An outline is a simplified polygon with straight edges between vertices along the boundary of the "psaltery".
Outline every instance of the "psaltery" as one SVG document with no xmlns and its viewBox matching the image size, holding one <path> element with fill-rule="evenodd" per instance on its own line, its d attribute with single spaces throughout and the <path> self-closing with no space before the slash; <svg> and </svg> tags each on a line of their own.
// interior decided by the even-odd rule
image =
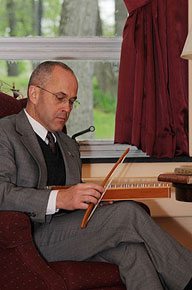
<svg viewBox="0 0 192 290">
<path fill-rule="evenodd" d="M 85 228 L 88 222 L 97 208 L 101 201 L 117 201 L 124 200 L 150 198 L 148 199 L 155 198 L 171 198 L 171 187 L 170 182 L 166 181 L 167 182 L 159 182 L 138 180 L 130 183 L 124 182 L 112 183 L 113 178 L 112 178 L 118 167 L 124 160 L 129 151 L 129 148 L 125 150 L 125 151 L 112 168 L 101 184 L 104 188 L 104 191 L 98 201 L 96 205 L 90 203 L 85 213 L 81 224 L 81 228 Z M 66 189 L 70 186 L 48 186 L 48 188 L 52 190 L 57 189 Z"/>
</svg>

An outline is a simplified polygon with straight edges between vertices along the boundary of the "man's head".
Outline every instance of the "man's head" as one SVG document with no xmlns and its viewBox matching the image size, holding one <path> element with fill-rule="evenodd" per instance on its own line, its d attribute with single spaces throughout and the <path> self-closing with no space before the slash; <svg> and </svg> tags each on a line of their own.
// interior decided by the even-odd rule
<svg viewBox="0 0 192 290">
<path fill-rule="evenodd" d="M 77 97 L 78 85 L 78 81 L 71 68 L 70 68 L 65 64 L 61 62 L 53 61 L 46 61 L 37 66 L 31 75 L 28 86 L 28 101 L 26 109 L 29 114 L 46 128 L 50 131 L 61 131 L 66 122 L 73 107 L 73 103 Z"/>
</svg>

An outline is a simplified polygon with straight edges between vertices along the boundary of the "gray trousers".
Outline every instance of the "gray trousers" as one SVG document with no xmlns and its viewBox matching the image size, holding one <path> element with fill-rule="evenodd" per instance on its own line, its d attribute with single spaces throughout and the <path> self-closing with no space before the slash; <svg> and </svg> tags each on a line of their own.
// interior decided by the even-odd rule
<svg viewBox="0 0 192 290">
<path fill-rule="evenodd" d="M 102 261 L 114 263 L 118 265 L 122 279 L 128 289 L 135 290 L 160 290 L 164 289 L 177 290 L 182 290 L 192 277 L 192 253 L 182 246 L 159 227 L 147 213 L 135 202 L 130 201 L 126 202 L 117 202 L 111 205 L 98 207 L 85 229 L 80 229 L 80 225 L 85 211 L 78 210 L 65 215 L 55 215 L 52 219 L 50 223 L 43 224 L 34 231 L 34 239 L 39 250 L 46 260 L 50 261 L 71 260 L 81 261 L 86 260 Z"/>
</svg>

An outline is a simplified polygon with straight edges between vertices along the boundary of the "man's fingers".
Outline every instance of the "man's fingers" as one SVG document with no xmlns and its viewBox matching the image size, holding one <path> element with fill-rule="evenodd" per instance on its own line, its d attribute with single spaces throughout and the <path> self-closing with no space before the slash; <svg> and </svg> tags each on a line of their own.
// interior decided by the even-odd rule
<svg viewBox="0 0 192 290">
<path fill-rule="evenodd" d="M 86 196 L 95 197 L 93 198 L 99 199 L 101 195 L 101 193 L 94 189 L 89 189 L 83 192 L 83 197 Z"/>
<path fill-rule="evenodd" d="M 91 203 L 96 204 L 97 204 L 98 200 L 99 199 L 91 195 L 87 195 L 82 197 L 83 198 L 83 202 L 87 204 Z"/>
<path fill-rule="evenodd" d="M 81 183 L 83 184 L 78 184 L 78 187 L 86 190 L 87 189 L 95 190 L 96 191 L 102 193 L 104 190 L 104 188 L 100 185 L 92 183 Z"/>
</svg>

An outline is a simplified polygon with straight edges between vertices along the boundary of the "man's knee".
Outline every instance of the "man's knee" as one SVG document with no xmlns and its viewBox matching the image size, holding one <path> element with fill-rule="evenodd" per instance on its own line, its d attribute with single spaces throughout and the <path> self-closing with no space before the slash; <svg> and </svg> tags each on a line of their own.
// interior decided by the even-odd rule
<svg viewBox="0 0 192 290">
<path fill-rule="evenodd" d="M 145 209 L 138 203 L 134 201 L 122 201 L 124 202 L 119 202 L 115 203 L 115 208 L 114 223 L 119 222 L 120 224 L 129 223 L 129 224 L 136 221 L 137 220 L 141 220 L 145 219 L 149 217 L 149 215 Z"/>
<path fill-rule="evenodd" d="M 117 205 L 117 207 L 121 213 L 123 212 L 127 213 L 125 212 L 130 212 L 138 214 L 146 214 L 147 212 L 147 208 L 149 208 L 145 205 L 141 203 L 139 203 L 135 201 L 130 200 L 130 201 L 117 202 L 116 207 Z"/>
</svg>

